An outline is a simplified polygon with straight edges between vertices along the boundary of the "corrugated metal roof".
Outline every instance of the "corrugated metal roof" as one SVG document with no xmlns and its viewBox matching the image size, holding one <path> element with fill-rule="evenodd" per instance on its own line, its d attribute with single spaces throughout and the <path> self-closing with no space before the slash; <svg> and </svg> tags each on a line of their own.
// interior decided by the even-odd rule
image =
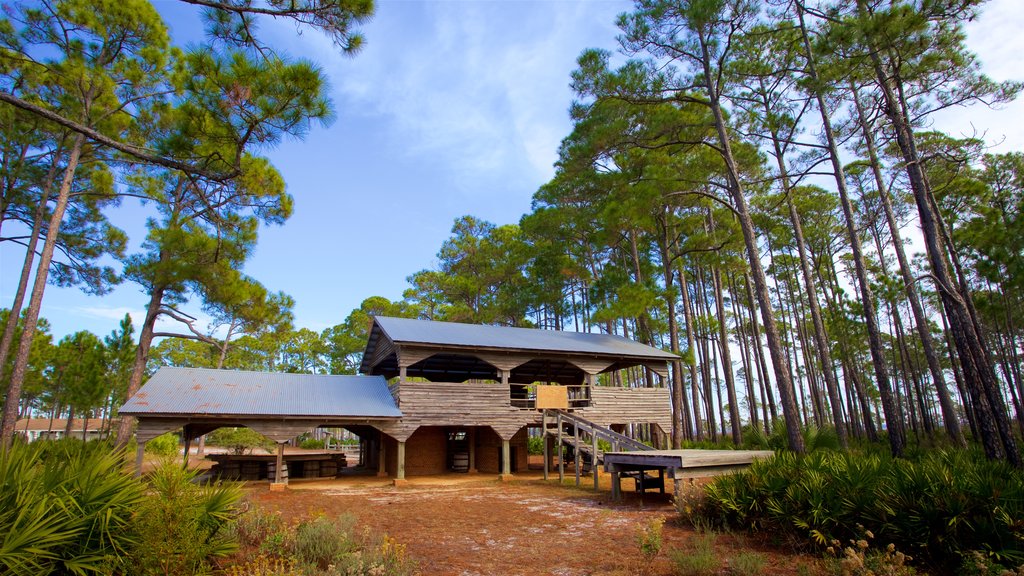
<svg viewBox="0 0 1024 576">
<path fill-rule="evenodd" d="M 480 325 L 377 316 L 375 322 L 393 342 L 447 346 L 542 351 L 575 354 L 590 354 L 659 360 L 677 359 L 676 355 L 619 336 L 596 333 L 585 333 L 500 326 Z"/>
<path fill-rule="evenodd" d="M 388 389 L 386 380 L 379 376 L 349 376 L 279 373 L 191 368 L 163 367 L 158 370 L 141 389 L 120 408 L 120 413 L 130 415 L 172 414 L 177 415 L 223 415 L 358 418 L 396 418 L 402 415 Z"/>
</svg>

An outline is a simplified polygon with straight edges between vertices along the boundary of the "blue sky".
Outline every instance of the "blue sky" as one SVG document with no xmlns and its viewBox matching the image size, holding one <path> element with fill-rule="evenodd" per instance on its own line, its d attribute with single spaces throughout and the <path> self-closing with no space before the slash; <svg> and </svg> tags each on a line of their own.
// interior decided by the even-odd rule
<svg viewBox="0 0 1024 576">
<path fill-rule="evenodd" d="M 273 291 L 282 290 L 296 298 L 296 326 L 320 330 L 340 322 L 364 299 L 375 294 L 399 300 L 409 274 L 434 265 L 435 255 L 457 217 L 468 213 L 501 224 L 516 222 L 529 209 L 532 193 L 551 177 L 559 141 L 568 133 L 569 77 L 579 53 L 587 47 L 615 48 L 615 16 L 631 7 L 625 1 L 456 1 L 424 2 L 380 0 L 375 18 L 363 28 L 368 44 L 356 57 L 342 57 L 328 41 L 311 31 L 298 36 L 290 23 L 263 22 L 263 33 L 276 46 L 319 63 L 329 77 L 337 116 L 330 128 L 315 128 L 305 139 L 285 142 L 268 154 L 283 175 L 295 200 L 295 214 L 284 226 L 265 229 L 246 270 Z M 57 337 L 81 329 L 107 335 L 127 311 L 139 323 L 147 297 L 135 286 L 127 283 L 102 299 L 49 285 L 42 310 Z M 1011 0 L 997 0 L 968 28 L 970 46 L 980 55 L 986 71 L 997 79 L 1024 78 L 1020 55 L 1024 53 L 1024 16 Z M 980 131 L 1002 151 L 1024 149 L 1024 104 L 1017 101 L 1002 111 L 957 110 L 944 113 L 935 126 L 957 135 Z M 172 0 L 157 0 L 177 42 L 185 42 L 200 30 L 195 10 Z M 21 264 L 22 250 L 3 245 L 0 249 L 0 306 L 9 306 Z M 129 204 L 110 215 L 138 243 L 144 235 L 144 213 Z M 198 305 L 185 310 L 200 316 Z"/>
</svg>

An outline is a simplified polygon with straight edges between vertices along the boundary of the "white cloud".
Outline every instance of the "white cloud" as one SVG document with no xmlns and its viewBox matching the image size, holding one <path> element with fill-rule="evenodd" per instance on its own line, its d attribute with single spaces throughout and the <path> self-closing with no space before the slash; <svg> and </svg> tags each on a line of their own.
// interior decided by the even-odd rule
<svg viewBox="0 0 1024 576">
<path fill-rule="evenodd" d="M 323 38 L 315 40 L 318 60 L 324 63 L 333 80 L 339 108 L 382 119 L 394 148 L 387 153 L 407 155 L 451 170 L 455 185 L 481 193 L 480 185 L 488 181 L 520 181 L 533 187 L 550 178 L 559 142 L 570 128 L 566 110 L 571 99 L 568 76 L 580 51 L 599 42 L 607 46 L 614 42 L 613 16 L 623 5 L 616 2 L 585 3 L 579 2 L 458 2 L 381 3 L 374 21 L 365 28 L 369 40 L 365 51 L 353 59 L 343 57 Z M 594 39 L 594 21 L 606 23 L 607 34 Z"/>
</svg>

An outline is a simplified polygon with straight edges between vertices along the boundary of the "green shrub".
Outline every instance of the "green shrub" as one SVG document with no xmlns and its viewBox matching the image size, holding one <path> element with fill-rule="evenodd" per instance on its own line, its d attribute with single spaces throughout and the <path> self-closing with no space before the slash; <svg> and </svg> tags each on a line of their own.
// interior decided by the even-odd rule
<svg viewBox="0 0 1024 576">
<path fill-rule="evenodd" d="M 299 446 L 300 448 L 312 450 L 321 450 L 325 449 L 325 440 L 320 440 L 313 438 L 305 438 L 300 441 Z"/>
<path fill-rule="evenodd" d="M 273 452 L 275 447 L 274 442 L 252 429 L 242 427 L 240 428 L 220 428 L 210 433 L 207 437 L 207 445 L 226 447 L 234 454 L 250 454 L 257 449 L 261 449 L 267 452 Z"/>
<path fill-rule="evenodd" d="M 718 571 L 719 563 L 714 551 L 714 543 L 717 536 L 712 532 L 699 533 L 684 549 L 675 549 L 668 554 L 675 574 L 682 576 L 705 576 L 714 574 Z"/>
<path fill-rule="evenodd" d="M 276 534 L 285 532 L 286 527 L 279 513 L 268 512 L 258 508 L 254 508 L 246 504 L 240 507 L 238 517 L 231 525 L 229 529 L 233 531 L 236 539 L 241 546 L 259 547 L 262 543 Z"/>
<path fill-rule="evenodd" d="M 656 518 L 650 520 L 645 524 L 638 527 L 635 536 L 636 543 L 641 553 L 645 559 L 649 561 L 654 559 L 661 551 L 663 544 L 663 529 L 665 518 Z"/>
<path fill-rule="evenodd" d="M 200 574 L 209 572 L 211 559 L 226 556 L 238 548 L 234 531 L 228 528 L 238 513 L 241 490 L 237 485 L 227 484 L 198 485 L 194 481 L 198 471 L 187 470 L 178 464 L 168 461 L 158 467 L 149 477 L 150 495 L 139 509 L 136 523 L 137 541 L 132 553 L 135 574 L 170 576 Z"/>
<path fill-rule="evenodd" d="M 291 551 L 295 558 L 303 564 L 316 567 L 320 570 L 327 570 L 329 566 L 339 564 L 344 557 L 356 551 L 359 546 L 353 535 L 355 519 L 351 514 L 342 514 L 331 520 L 323 515 L 319 515 L 310 520 L 299 523 L 295 528 Z"/>
<path fill-rule="evenodd" d="M 530 436 L 527 440 L 528 453 L 532 455 L 543 454 L 544 450 L 544 437 L 536 437 Z"/>
<path fill-rule="evenodd" d="M 125 469 L 123 453 L 113 451 L 103 442 L 62 441 L 58 442 L 15 443 L 10 449 L 0 451 L 0 551 L 0 574 L 107 574 L 122 571 L 128 550 L 133 544 L 132 518 L 143 497 L 143 486 Z"/>
<path fill-rule="evenodd" d="M 753 576 L 761 573 L 765 563 L 765 558 L 761 553 L 744 551 L 739 553 L 730 560 L 731 572 L 740 576 Z"/>
<path fill-rule="evenodd" d="M 170 457 L 178 454 L 179 446 L 178 436 L 174 433 L 169 432 L 152 439 L 145 444 L 145 452 L 164 457 Z"/>
<path fill-rule="evenodd" d="M 857 525 L 865 526 L 881 539 L 928 562 L 956 565 L 969 550 L 980 550 L 1002 564 L 1017 565 L 1024 559 L 1024 506 L 1024 474 L 1002 463 L 987 461 L 974 452 L 939 450 L 926 455 L 918 462 L 895 460 L 881 453 L 864 454 L 824 451 L 801 456 L 783 452 L 772 458 L 755 462 L 745 473 L 722 477 L 705 488 L 706 501 L 697 509 L 706 521 L 739 527 L 779 531 L 801 539 L 809 537 L 823 548 L 832 540 L 845 541 L 859 538 Z"/>
<path fill-rule="evenodd" d="M 291 526 L 285 525 L 277 514 L 263 512 L 258 509 L 249 509 L 241 516 L 234 530 L 241 542 L 249 548 L 258 550 L 259 555 L 228 569 L 227 574 L 234 576 L 253 574 L 268 576 L 288 576 L 293 574 L 333 576 L 407 576 L 416 572 L 416 564 L 406 556 L 405 546 L 386 536 L 378 540 L 371 540 L 366 533 L 356 535 L 354 516 L 343 514 L 334 518 L 319 515 Z M 259 542 L 254 540 L 262 534 L 266 538 Z"/>
</svg>

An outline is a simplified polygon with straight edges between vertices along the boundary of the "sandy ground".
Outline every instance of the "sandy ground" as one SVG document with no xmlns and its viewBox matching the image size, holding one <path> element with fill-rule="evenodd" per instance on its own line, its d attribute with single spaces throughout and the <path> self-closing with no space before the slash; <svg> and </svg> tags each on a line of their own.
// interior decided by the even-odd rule
<svg viewBox="0 0 1024 576">
<path fill-rule="evenodd" d="M 539 472 L 517 474 L 512 481 L 502 482 L 490 475 L 453 474 L 415 478 L 397 489 L 390 480 L 362 474 L 335 480 L 293 481 L 285 492 L 271 492 L 266 483 L 252 483 L 247 489 L 247 497 L 253 505 L 281 513 L 290 522 L 317 514 L 336 515 L 347 513 L 355 515 L 359 526 L 388 535 L 407 545 L 407 550 L 424 575 L 456 575 L 460 576 L 553 574 L 561 576 L 646 574 L 653 575 L 673 574 L 667 551 L 683 547 L 698 534 L 691 528 L 679 525 L 670 495 L 625 493 L 622 502 L 611 502 L 607 476 L 602 475 L 602 489 L 596 493 L 587 481 L 577 489 L 571 476 L 560 486 L 556 474 L 546 483 Z M 758 552 L 767 562 L 760 574 L 819 574 L 819 563 L 812 557 L 789 553 L 774 543 L 764 542 L 764 537 L 723 534 L 716 536 L 715 549 L 721 574 L 729 574 L 729 560 L 742 552 Z M 657 518 L 665 518 L 663 551 L 652 562 L 643 559 L 635 540 L 638 528 Z"/>
</svg>

